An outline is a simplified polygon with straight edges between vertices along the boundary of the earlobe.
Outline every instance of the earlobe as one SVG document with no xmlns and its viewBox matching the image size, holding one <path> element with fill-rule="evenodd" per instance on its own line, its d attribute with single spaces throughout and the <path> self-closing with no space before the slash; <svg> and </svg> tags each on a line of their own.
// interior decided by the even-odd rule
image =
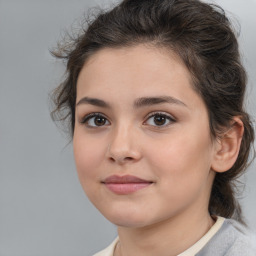
<svg viewBox="0 0 256 256">
<path fill-rule="evenodd" d="M 216 138 L 215 147 L 215 151 L 212 164 L 212 169 L 217 172 L 224 172 L 230 169 L 234 164 L 235 163 L 238 156 L 242 139 L 244 131 L 244 127 L 243 123 L 239 117 L 234 117 L 232 121 L 231 126 L 225 131 L 223 133 L 217 140 Z"/>
</svg>

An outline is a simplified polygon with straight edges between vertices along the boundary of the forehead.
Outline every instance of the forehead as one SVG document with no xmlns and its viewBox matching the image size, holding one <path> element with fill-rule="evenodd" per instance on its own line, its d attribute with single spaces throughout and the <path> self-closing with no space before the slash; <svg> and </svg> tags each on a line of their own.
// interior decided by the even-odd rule
<svg viewBox="0 0 256 256">
<path fill-rule="evenodd" d="M 192 79 L 190 73 L 178 55 L 169 49 L 161 47 L 156 47 L 149 45 L 142 44 L 134 46 L 118 48 L 105 48 L 100 50 L 91 56 L 86 62 L 79 75 L 77 85 L 79 91 L 83 86 L 88 90 L 98 87 L 112 89 L 117 82 L 120 89 L 122 86 L 137 87 L 135 89 L 149 89 L 150 87 L 157 88 L 163 87 L 163 85 L 169 86 L 180 83 L 185 84 L 192 88 Z"/>
<path fill-rule="evenodd" d="M 132 113 L 138 99 L 147 98 L 157 98 L 168 97 L 173 99 L 177 102 L 179 101 L 186 105 L 191 117 L 196 116 L 208 115 L 206 106 L 202 98 L 194 89 L 190 72 L 180 58 L 174 53 L 163 48 L 155 48 L 143 45 L 114 49 L 106 48 L 101 50 L 95 54 L 86 62 L 79 75 L 77 85 L 77 103 L 85 98 L 101 100 L 107 103 L 107 105 L 117 113 Z M 179 104 L 172 104 L 173 107 L 178 107 Z"/>
</svg>

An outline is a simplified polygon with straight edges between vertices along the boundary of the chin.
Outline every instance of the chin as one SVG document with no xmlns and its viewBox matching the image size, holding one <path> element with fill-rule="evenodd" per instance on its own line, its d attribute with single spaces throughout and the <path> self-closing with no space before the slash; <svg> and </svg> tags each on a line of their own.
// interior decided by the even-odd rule
<svg viewBox="0 0 256 256">
<path fill-rule="evenodd" d="M 144 227 L 150 224 L 148 220 L 145 218 L 145 214 L 143 214 L 143 212 L 135 214 L 135 213 L 119 211 L 109 212 L 100 211 L 104 216 L 106 218 L 112 223 L 117 226 L 131 228 L 137 228 Z"/>
<path fill-rule="evenodd" d="M 149 225 L 145 220 L 135 220 L 132 218 L 127 218 L 125 219 L 114 219 L 110 220 L 113 224 L 120 227 L 133 228 L 142 228 Z"/>
</svg>

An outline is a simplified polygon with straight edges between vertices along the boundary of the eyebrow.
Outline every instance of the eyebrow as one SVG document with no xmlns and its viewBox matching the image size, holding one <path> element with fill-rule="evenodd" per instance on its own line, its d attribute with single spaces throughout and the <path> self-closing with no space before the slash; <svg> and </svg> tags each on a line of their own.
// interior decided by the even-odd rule
<svg viewBox="0 0 256 256">
<path fill-rule="evenodd" d="M 155 97 L 143 97 L 135 100 L 134 105 L 135 109 L 136 108 L 147 106 L 160 104 L 164 103 L 175 104 L 185 106 L 187 107 L 187 105 L 183 102 L 173 97 L 167 96 L 159 96 Z"/>
<path fill-rule="evenodd" d="M 94 98 L 84 97 L 75 105 L 78 106 L 82 104 L 88 104 L 100 107 L 106 108 L 110 108 L 110 105 L 104 101 L 100 99 Z"/>
<path fill-rule="evenodd" d="M 134 108 L 140 108 L 142 107 L 154 105 L 166 103 L 173 104 L 175 104 L 187 107 L 187 105 L 183 102 L 173 97 L 167 96 L 159 96 L 155 97 L 144 97 L 136 99 L 134 103 Z M 104 108 L 111 108 L 110 104 L 101 99 L 86 97 L 84 97 L 75 105 L 78 106 L 82 104 L 88 104 Z"/>
</svg>

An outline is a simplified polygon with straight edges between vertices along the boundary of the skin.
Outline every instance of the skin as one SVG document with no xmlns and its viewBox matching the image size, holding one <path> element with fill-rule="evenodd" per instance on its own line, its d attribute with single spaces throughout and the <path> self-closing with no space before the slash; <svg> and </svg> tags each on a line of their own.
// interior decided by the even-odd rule
<svg viewBox="0 0 256 256">
<path fill-rule="evenodd" d="M 213 169 L 220 146 L 218 142 L 211 138 L 207 110 L 203 101 L 192 87 L 191 77 L 189 72 L 178 56 L 166 49 L 158 49 L 145 45 L 139 45 L 130 47 L 115 49 L 103 49 L 92 56 L 85 64 L 80 73 L 77 84 L 77 100 L 74 135 L 73 139 L 74 153 L 77 170 L 82 187 L 90 200 L 104 216 L 117 226 L 120 240 L 115 251 L 115 255 L 157 255 L 166 256 L 176 255 L 187 249 L 202 237 L 210 228 L 214 222 L 208 212 L 208 202 L 215 173 Z M 153 182 L 150 186 L 126 195 L 118 195 L 109 190 L 102 181 L 112 175 L 132 175 Z M 168 96 L 176 99 L 169 102 L 138 106 L 133 105 L 139 98 Z M 163 125 L 156 125 L 154 117 L 155 112 L 160 113 L 167 116 Z M 100 127 L 93 116 L 84 122 L 86 116 L 95 112 L 100 113 L 103 117 Z M 95 105 L 95 101 L 84 100 L 85 97 L 100 99 L 109 105 L 107 107 L 102 104 Z"/>
</svg>

